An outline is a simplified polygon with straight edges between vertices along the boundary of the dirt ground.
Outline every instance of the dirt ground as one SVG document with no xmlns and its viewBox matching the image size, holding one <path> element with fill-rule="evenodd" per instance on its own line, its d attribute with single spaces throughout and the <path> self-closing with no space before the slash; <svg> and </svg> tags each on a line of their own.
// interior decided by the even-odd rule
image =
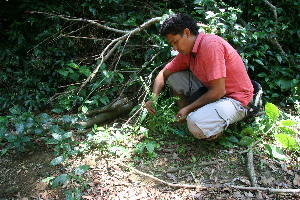
<svg viewBox="0 0 300 200">
<path fill-rule="evenodd" d="M 216 143 L 197 141 L 185 146 L 184 151 L 180 151 L 180 146 L 177 142 L 168 141 L 156 151 L 157 157 L 153 159 L 116 159 L 110 155 L 106 155 L 97 151 L 92 152 L 84 157 L 72 161 L 74 166 L 86 164 L 92 167 L 84 174 L 85 182 L 82 199 L 152 199 L 200 199 L 225 199 L 229 200 L 238 199 L 300 199 L 299 193 L 295 194 L 287 193 L 258 192 L 257 190 L 243 190 L 233 189 L 230 185 L 250 187 L 251 185 L 247 168 L 247 161 L 246 154 L 240 154 L 244 149 L 237 147 L 226 149 Z M 54 158 L 53 153 L 50 149 L 42 147 L 29 152 L 0 157 L 0 199 L 65 199 L 62 188 L 53 188 L 41 180 L 51 176 L 58 176 L 72 166 L 56 167 L 49 165 L 50 161 Z M 266 188 L 300 189 L 300 167 L 290 163 L 280 162 L 269 158 L 255 150 L 254 155 L 254 165 L 258 186 Z M 198 188 L 190 188 L 180 187 L 184 184 L 196 186 Z M 174 168 L 178 170 L 169 171 Z M 165 181 L 165 183 L 160 182 L 159 180 Z M 66 185 L 65 190 L 70 186 Z"/>
<path fill-rule="evenodd" d="M 1 157 L 0 158 L 0 199 L 53 199 L 58 199 L 63 197 L 61 192 L 50 187 L 49 187 L 47 183 L 42 181 L 47 177 L 52 176 L 59 175 L 59 169 L 49 164 L 53 157 L 53 153 L 51 150 L 44 147 L 36 147 L 35 151 L 31 151 L 20 153 L 20 152 Z"/>
</svg>

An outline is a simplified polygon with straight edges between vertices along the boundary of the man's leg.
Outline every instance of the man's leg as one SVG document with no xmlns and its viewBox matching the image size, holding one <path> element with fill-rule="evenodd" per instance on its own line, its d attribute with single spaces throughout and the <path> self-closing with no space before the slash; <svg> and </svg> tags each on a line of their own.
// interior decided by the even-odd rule
<svg viewBox="0 0 300 200">
<path fill-rule="evenodd" d="M 174 96 L 179 97 L 178 101 L 177 99 L 177 104 L 179 108 L 180 109 L 185 107 L 189 105 L 188 97 L 185 95 L 177 93 L 176 90 L 175 91 L 172 87 L 171 89 Z"/>
<path fill-rule="evenodd" d="M 223 132 L 229 125 L 235 122 L 242 120 L 246 116 L 247 110 L 242 106 L 240 102 L 237 101 L 230 98 L 223 98 L 217 101 L 206 105 L 193 112 L 188 115 L 187 120 L 188 127 L 190 131 L 196 138 L 201 139 L 213 139 Z"/>
<path fill-rule="evenodd" d="M 177 103 L 180 109 L 190 104 L 188 98 L 190 94 L 191 96 L 190 92 L 192 93 L 196 91 L 201 87 L 203 87 L 203 84 L 188 70 L 184 70 L 171 74 L 169 78 L 168 77 L 168 82 L 175 97 L 176 96 L 180 98 L 177 102 Z"/>
</svg>

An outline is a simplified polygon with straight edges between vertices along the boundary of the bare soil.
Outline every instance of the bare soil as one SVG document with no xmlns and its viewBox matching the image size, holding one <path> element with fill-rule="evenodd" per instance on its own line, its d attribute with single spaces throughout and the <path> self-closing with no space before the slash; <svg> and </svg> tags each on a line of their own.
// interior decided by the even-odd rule
<svg viewBox="0 0 300 200">
<path fill-rule="evenodd" d="M 214 142 L 207 142 L 197 141 L 186 146 L 184 152 L 179 152 L 181 146 L 168 140 L 157 152 L 157 157 L 153 159 L 128 159 L 116 160 L 112 156 L 101 154 L 97 151 L 78 159 L 72 161 L 74 167 L 80 165 L 87 164 L 91 166 L 90 170 L 84 174 L 86 187 L 83 190 L 83 194 L 82 199 L 229 199 L 300 199 L 299 194 L 282 193 L 278 194 L 265 192 L 258 192 L 255 190 L 237 190 L 226 186 L 229 185 L 235 185 L 249 187 L 251 186 L 249 175 L 247 171 L 247 162 L 245 154 L 240 153 L 244 149 L 237 147 L 230 149 L 226 149 Z M 40 147 L 33 151 L 5 156 L 0 158 L 0 199 L 65 199 L 62 188 L 53 188 L 41 181 L 47 177 L 60 175 L 63 171 L 67 171 L 71 166 L 67 166 L 63 169 L 49 165 L 50 161 L 54 158 L 53 153 L 50 149 Z M 254 158 L 254 164 L 259 187 L 290 189 L 300 188 L 300 180 L 296 178 L 300 173 L 299 166 L 293 166 L 283 162 L 276 161 L 256 152 Z M 142 175 L 120 164 L 120 162 L 126 165 L 131 166 L 135 169 L 169 183 L 197 185 L 206 187 L 204 189 L 190 189 L 182 187 L 173 187 L 159 182 L 148 176 Z M 180 169 L 175 172 L 167 172 L 170 168 L 177 167 L 182 167 L 191 166 L 191 169 Z M 205 166 L 199 166 L 199 163 L 217 161 L 217 164 L 209 164 Z M 71 186 L 65 185 L 64 190 Z M 76 185 L 80 187 L 83 185 Z"/>
</svg>

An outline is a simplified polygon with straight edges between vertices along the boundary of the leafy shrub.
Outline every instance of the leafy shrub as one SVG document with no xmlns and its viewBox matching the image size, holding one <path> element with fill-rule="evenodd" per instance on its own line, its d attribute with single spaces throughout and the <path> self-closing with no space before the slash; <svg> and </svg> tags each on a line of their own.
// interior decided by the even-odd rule
<svg viewBox="0 0 300 200">
<path fill-rule="evenodd" d="M 81 120 L 85 118 L 81 117 L 83 116 L 77 115 L 72 116 L 64 115 L 57 119 L 51 118 L 48 114 L 44 113 L 36 115 L 30 112 L 22 112 L 18 106 L 16 106 L 9 109 L 10 114 L 5 117 L 0 116 L 0 144 L 4 148 L 0 151 L 2 156 L 10 150 L 25 151 L 28 146 L 33 146 L 34 143 L 33 140 L 44 138 L 46 144 L 55 144 L 56 155 L 62 155 L 66 156 L 75 154 L 79 151 L 74 150 L 71 144 L 75 142 L 71 140 L 72 132 L 68 131 L 65 131 L 65 129 L 70 129 L 71 126 L 79 131 L 83 130 L 80 124 L 76 124 L 79 119 Z"/>
<path fill-rule="evenodd" d="M 286 151 L 290 152 L 289 154 L 297 157 L 300 152 L 299 143 L 300 142 L 297 138 L 299 137 L 299 133 L 300 115 L 296 116 L 291 115 L 283 112 L 278 109 L 275 105 L 271 103 L 267 103 L 265 106 L 265 115 L 258 117 L 254 123 L 251 127 L 247 128 L 242 131 L 243 138 L 241 139 L 240 144 L 245 145 L 245 146 L 254 144 L 257 141 L 263 141 L 265 148 L 270 155 L 278 159 L 286 159 L 288 158 L 284 152 Z"/>
</svg>

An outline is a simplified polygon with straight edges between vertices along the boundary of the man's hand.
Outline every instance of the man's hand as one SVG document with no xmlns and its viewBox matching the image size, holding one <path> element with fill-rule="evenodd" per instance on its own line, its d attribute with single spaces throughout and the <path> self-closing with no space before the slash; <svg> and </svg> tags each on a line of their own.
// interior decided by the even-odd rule
<svg viewBox="0 0 300 200">
<path fill-rule="evenodd" d="M 179 121 L 179 122 L 183 122 L 187 120 L 186 119 L 187 116 L 190 112 L 188 108 L 189 107 L 185 107 L 181 109 L 175 117 L 175 119 Z"/>
<path fill-rule="evenodd" d="M 152 106 L 153 102 L 154 101 L 147 101 L 145 104 L 145 106 L 149 113 L 154 114 L 155 114 L 156 111 L 154 110 Z"/>
</svg>

